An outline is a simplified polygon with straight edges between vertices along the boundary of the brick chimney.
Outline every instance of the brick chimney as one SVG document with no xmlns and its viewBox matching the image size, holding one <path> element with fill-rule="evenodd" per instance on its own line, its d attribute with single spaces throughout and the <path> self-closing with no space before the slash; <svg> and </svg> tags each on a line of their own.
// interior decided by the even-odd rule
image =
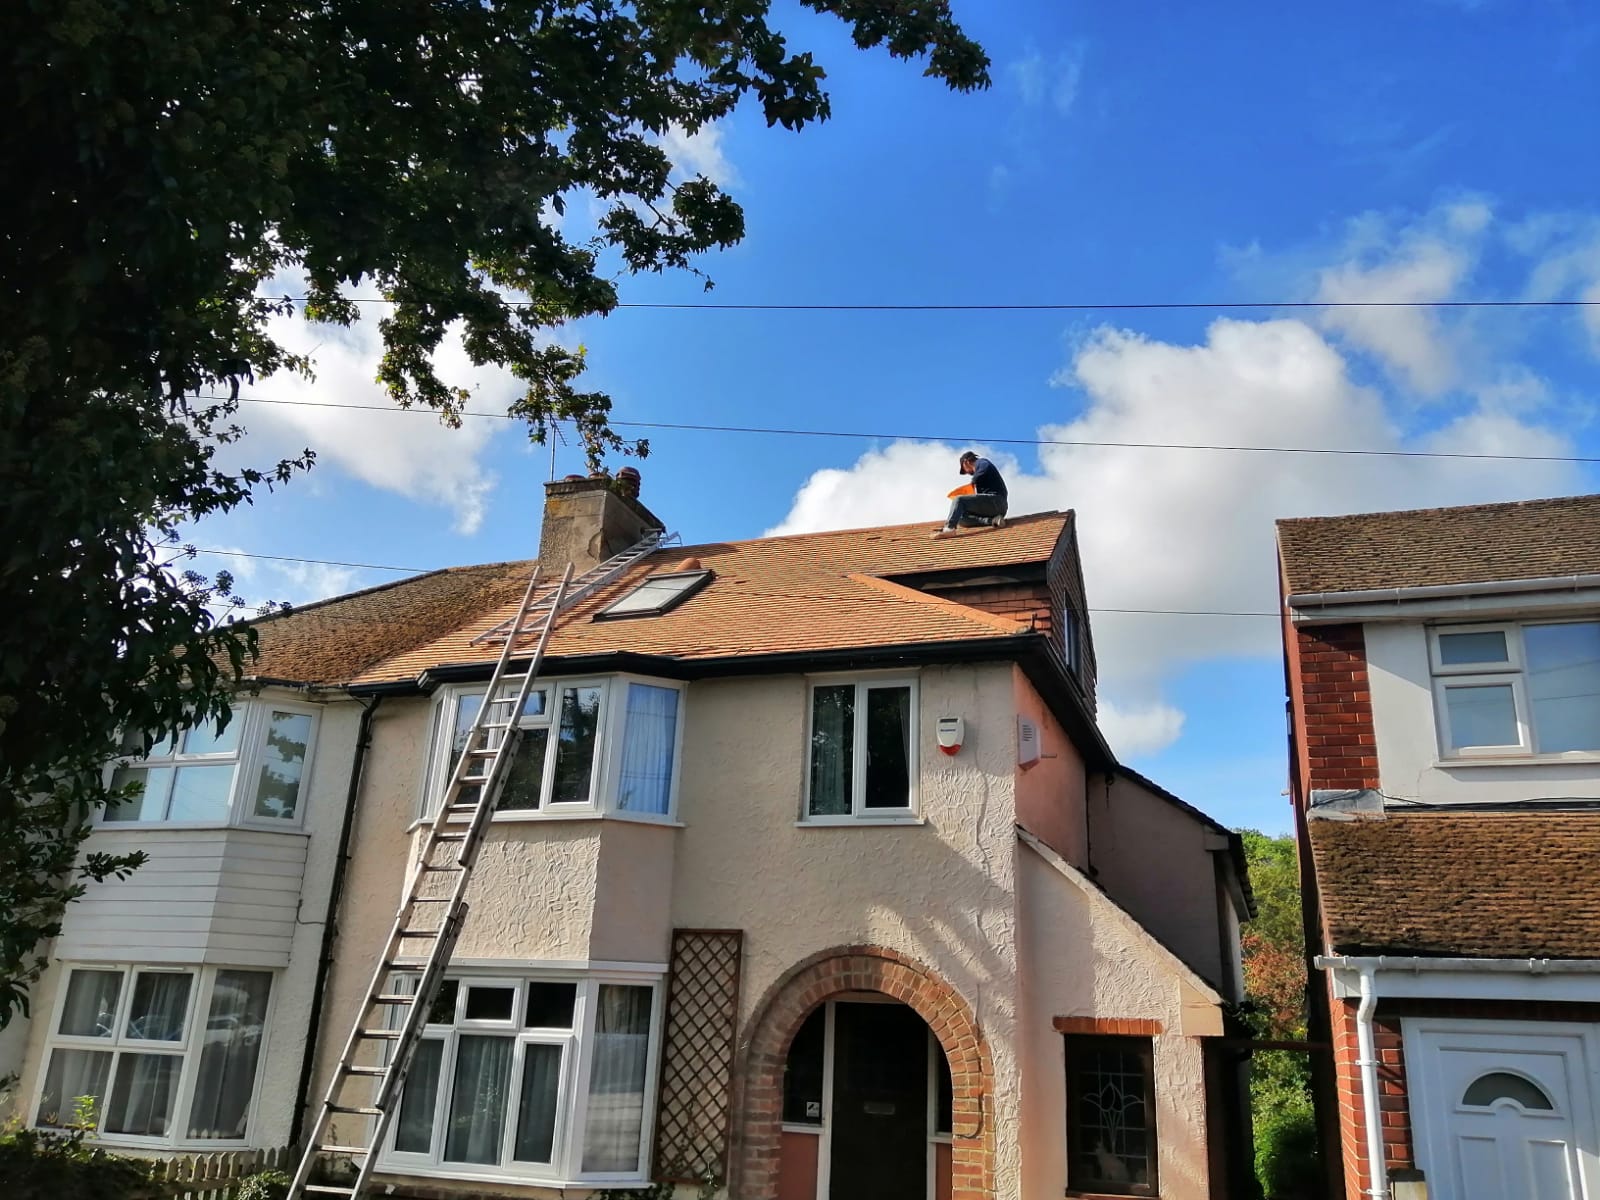
<svg viewBox="0 0 1600 1200">
<path fill-rule="evenodd" d="M 570 560 L 578 574 L 637 543 L 650 529 L 663 530 L 666 526 L 637 499 L 639 483 L 637 471 L 625 467 L 626 478 L 615 482 L 607 475 L 571 476 L 547 483 L 539 552 L 542 573 L 561 573 Z"/>
</svg>

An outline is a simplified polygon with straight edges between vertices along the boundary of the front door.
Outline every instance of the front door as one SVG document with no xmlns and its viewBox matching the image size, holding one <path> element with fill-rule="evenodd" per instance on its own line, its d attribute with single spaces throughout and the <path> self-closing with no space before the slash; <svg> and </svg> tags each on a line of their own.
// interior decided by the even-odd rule
<svg viewBox="0 0 1600 1200">
<path fill-rule="evenodd" d="M 1596 1134 L 1591 1080 L 1593 1032 L 1569 1026 L 1540 1027 L 1525 1023 L 1502 1029 L 1482 1023 L 1408 1022 L 1404 1035 L 1408 1073 L 1412 1078 L 1411 1113 L 1431 1200 L 1595 1200 Z"/>
<path fill-rule="evenodd" d="M 836 1004 L 829 1200 L 926 1200 L 928 1193 L 928 1027 L 912 1008 L 898 1004 L 841 1002 Z"/>
</svg>

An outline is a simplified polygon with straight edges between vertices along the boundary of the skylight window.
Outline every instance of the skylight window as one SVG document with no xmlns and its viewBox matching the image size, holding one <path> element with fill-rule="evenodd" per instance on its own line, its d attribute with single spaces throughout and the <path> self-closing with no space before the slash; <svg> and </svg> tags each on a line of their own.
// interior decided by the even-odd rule
<svg viewBox="0 0 1600 1200">
<path fill-rule="evenodd" d="M 595 615 L 599 618 L 659 616 L 682 603 L 708 583 L 712 576 L 712 571 L 703 569 L 652 574 L 631 591 Z"/>
</svg>

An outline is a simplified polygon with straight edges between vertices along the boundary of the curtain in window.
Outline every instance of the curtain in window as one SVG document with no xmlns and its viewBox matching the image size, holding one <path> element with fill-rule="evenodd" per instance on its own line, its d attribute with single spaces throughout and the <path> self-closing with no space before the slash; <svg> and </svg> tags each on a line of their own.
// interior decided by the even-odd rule
<svg viewBox="0 0 1600 1200">
<path fill-rule="evenodd" d="M 188 1136 L 197 1139 L 244 1139 L 248 1112 L 252 1095 L 271 982 L 269 973 L 219 969 L 216 977 L 195 1080 Z"/>
<path fill-rule="evenodd" d="M 168 1130 L 183 1059 L 180 1054 L 153 1054 L 124 1052 L 119 1056 L 104 1124 L 105 1132 L 145 1136 L 165 1136 Z"/>
<path fill-rule="evenodd" d="M 463 1035 L 459 1039 L 450 1102 L 444 1159 L 454 1162 L 497 1164 L 500 1160 L 500 1145 L 508 1104 L 508 1091 L 513 1044 L 510 1038 Z"/>
<path fill-rule="evenodd" d="M 848 684 L 814 688 L 811 735 L 809 811 L 813 815 L 848 815 L 852 810 L 855 685 Z"/>
<path fill-rule="evenodd" d="M 397 1129 L 394 1148 L 397 1152 L 427 1154 L 431 1148 L 435 1107 L 444 1043 L 440 1040 L 425 1040 L 419 1044 L 406 1077 L 397 1123 Z"/>
<path fill-rule="evenodd" d="M 650 987 L 603 985 L 599 987 L 582 1164 L 583 1172 L 632 1171 L 639 1170 L 652 994 Z"/>
<path fill-rule="evenodd" d="M 621 810 L 664 815 L 668 812 L 678 717 L 679 694 L 676 689 L 629 683 L 618 804 Z"/>
<path fill-rule="evenodd" d="M 552 1162 L 555 1130 L 558 1108 L 562 1047 L 553 1044 L 529 1043 L 525 1045 L 518 1124 L 513 1156 L 520 1161 L 545 1164 Z"/>
<path fill-rule="evenodd" d="M 136 976 L 134 990 L 127 1021 L 126 1036 L 133 1039 L 167 1042 L 183 1041 L 187 1004 L 193 978 L 189 973 L 140 971 Z"/>
<path fill-rule="evenodd" d="M 94 1101 L 96 1118 L 102 1113 L 112 1056 L 111 1052 L 77 1049 L 57 1049 L 52 1052 L 36 1116 L 36 1123 L 42 1126 L 64 1126 L 72 1123 L 78 1098 L 87 1097 Z"/>
<path fill-rule="evenodd" d="M 114 1034 L 115 1015 L 123 976 L 122 971 L 72 970 L 58 1033 L 70 1036 L 111 1038 Z"/>
</svg>

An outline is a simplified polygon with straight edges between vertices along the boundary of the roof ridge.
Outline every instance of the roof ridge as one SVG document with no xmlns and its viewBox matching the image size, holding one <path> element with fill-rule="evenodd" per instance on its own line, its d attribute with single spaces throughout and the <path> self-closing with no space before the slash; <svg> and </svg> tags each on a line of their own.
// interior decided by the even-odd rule
<svg viewBox="0 0 1600 1200">
<path fill-rule="evenodd" d="M 1487 510 L 1508 510 L 1543 505 L 1580 501 L 1600 501 L 1600 493 L 1582 493 L 1528 498 L 1509 501 L 1493 501 L 1459 505 L 1447 505 L 1395 510 L 1378 510 L 1352 513 L 1278 518 L 1274 522 L 1279 527 L 1351 520 L 1382 518 L 1396 518 L 1453 513 L 1481 512 Z"/>
<path fill-rule="evenodd" d="M 910 602 L 938 607 L 1010 635 L 1031 633 L 1032 628 L 1017 621 L 948 599 L 931 595 L 886 579 L 857 572 L 847 572 L 845 578 Z"/>
<path fill-rule="evenodd" d="M 685 550 L 711 545 L 720 546 L 739 546 L 767 542 L 785 541 L 797 539 L 909 529 L 927 526 L 935 517 L 901 523 L 820 530 L 786 534 L 767 534 L 754 538 L 704 543 L 681 547 Z M 1020 523 L 1034 519 L 1074 515 L 1074 509 L 1059 510 L 1045 510 L 1012 516 L 1007 515 L 1006 528 L 1015 527 Z"/>
</svg>

